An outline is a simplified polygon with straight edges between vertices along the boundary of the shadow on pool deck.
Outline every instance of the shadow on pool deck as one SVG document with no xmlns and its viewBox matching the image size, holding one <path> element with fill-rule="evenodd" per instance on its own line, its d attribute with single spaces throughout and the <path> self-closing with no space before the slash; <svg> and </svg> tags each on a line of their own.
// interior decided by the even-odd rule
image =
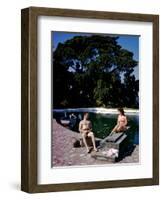
<svg viewBox="0 0 163 200">
<path fill-rule="evenodd" d="M 121 160 L 125 159 L 125 157 L 133 156 L 132 155 L 135 150 L 136 146 L 136 145 L 129 145 L 125 150 L 116 160 L 118 162 L 122 161 Z"/>
<path fill-rule="evenodd" d="M 55 119 L 53 119 L 52 141 L 52 167 L 67 166 L 71 166 L 90 165 L 94 165 L 107 164 L 112 163 L 111 161 L 107 160 L 98 160 L 91 157 L 91 152 L 89 155 L 86 151 L 85 147 L 73 148 L 73 143 L 74 139 L 78 139 L 80 138 L 80 134 L 76 132 L 70 130 L 64 127 L 57 123 Z M 135 163 L 139 161 L 139 147 L 137 144 L 133 149 L 129 151 L 118 160 L 119 163 Z M 101 151 L 101 150 L 102 149 L 98 150 Z"/>
</svg>

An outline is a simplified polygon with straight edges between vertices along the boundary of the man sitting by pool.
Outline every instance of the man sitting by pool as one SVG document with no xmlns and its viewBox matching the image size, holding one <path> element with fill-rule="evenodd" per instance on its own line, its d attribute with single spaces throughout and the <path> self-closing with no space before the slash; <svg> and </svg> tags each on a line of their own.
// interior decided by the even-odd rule
<svg viewBox="0 0 163 200">
<path fill-rule="evenodd" d="M 88 113 L 84 113 L 84 115 L 83 120 L 80 121 L 79 126 L 79 131 L 82 135 L 83 141 L 85 146 L 87 150 L 87 153 L 90 153 L 86 139 L 88 137 L 90 137 L 92 141 L 93 145 L 94 151 L 97 151 L 97 148 L 96 147 L 94 133 L 92 131 L 92 124 L 90 120 L 87 118 L 89 118 L 89 114 Z"/>
</svg>

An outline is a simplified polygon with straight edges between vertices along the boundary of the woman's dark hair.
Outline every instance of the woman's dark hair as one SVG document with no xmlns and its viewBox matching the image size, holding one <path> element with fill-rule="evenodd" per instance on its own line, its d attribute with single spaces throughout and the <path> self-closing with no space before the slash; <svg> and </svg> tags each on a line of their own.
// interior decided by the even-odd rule
<svg viewBox="0 0 163 200">
<path fill-rule="evenodd" d="M 121 114 L 125 116 L 124 109 L 122 108 L 118 108 L 118 110 Z"/>
</svg>

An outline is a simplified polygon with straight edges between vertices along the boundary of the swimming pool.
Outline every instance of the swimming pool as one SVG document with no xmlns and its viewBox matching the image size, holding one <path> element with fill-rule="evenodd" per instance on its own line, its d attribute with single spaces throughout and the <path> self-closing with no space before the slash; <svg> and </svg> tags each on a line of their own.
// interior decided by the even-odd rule
<svg viewBox="0 0 163 200">
<path fill-rule="evenodd" d="M 102 139 L 109 135 L 111 131 L 116 124 L 118 115 L 114 113 L 99 113 L 89 112 L 89 117 L 92 123 L 93 131 L 95 135 L 95 137 L 102 138 Z M 127 116 L 128 122 L 128 126 L 130 127 L 128 136 L 129 140 L 132 144 L 139 144 L 139 114 L 137 113 L 133 114 L 126 114 Z M 83 112 L 73 112 L 76 117 L 76 124 L 75 122 L 74 126 L 70 126 L 69 128 L 77 132 L 78 132 L 78 126 L 80 121 L 83 117 Z M 53 113 L 53 117 L 57 119 L 58 122 L 61 119 L 65 118 L 69 119 L 69 116 L 73 113 L 69 111 L 65 112 L 55 112 Z"/>
</svg>

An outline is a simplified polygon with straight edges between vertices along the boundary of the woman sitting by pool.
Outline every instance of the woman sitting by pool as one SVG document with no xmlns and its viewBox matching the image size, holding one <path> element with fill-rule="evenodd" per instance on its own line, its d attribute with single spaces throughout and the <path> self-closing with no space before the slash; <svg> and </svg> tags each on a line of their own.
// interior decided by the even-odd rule
<svg viewBox="0 0 163 200">
<path fill-rule="evenodd" d="M 127 118 L 124 112 L 123 108 L 118 108 L 119 113 L 117 121 L 117 124 L 113 129 L 111 133 L 116 132 L 121 132 L 126 130 L 127 129 L 126 125 L 127 127 Z"/>
</svg>

